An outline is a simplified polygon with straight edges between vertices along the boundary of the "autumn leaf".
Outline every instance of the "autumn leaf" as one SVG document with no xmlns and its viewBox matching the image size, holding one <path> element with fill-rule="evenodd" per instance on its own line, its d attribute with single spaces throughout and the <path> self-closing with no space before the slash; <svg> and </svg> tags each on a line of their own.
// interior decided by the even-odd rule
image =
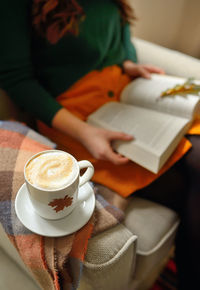
<svg viewBox="0 0 200 290">
<path fill-rule="evenodd" d="M 72 204 L 73 198 L 68 196 L 67 194 L 64 198 L 56 199 L 55 199 L 47 204 L 52 207 L 53 207 L 53 209 L 57 212 L 61 211 L 62 210 L 66 207 L 70 206 Z"/>
<path fill-rule="evenodd" d="M 166 91 L 162 92 L 161 97 L 172 96 L 174 96 L 178 94 L 183 96 L 187 96 L 187 94 L 198 95 L 199 95 L 200 90 L 200 86 L 193 82 L 193 78 L 188 78 L 184 84 L 178 84 L 176 85 L 172 88 L 167 89 Z"/>
</svg>

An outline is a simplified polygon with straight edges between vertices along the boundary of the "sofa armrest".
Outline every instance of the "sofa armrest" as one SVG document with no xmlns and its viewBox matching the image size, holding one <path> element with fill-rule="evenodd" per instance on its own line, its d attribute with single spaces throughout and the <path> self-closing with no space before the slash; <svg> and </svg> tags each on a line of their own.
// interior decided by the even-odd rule
<svg viewBox="0 0 200 290">
<path fill-rule="evenodd" d="M 132 40 L 135 46 L 137 51 L 138 59 L 140 63 L 151 64 L 161 67 L 165 70 L 166 74 L 178 76 L 187 78 L 189 77 L 193 77 L 196 79 L 200 79 L 200 60 L 190 56 L 171 49 L 166 48 L 150 42 L 137 38 L 133 38 Z"/>
<path fill-rule="evenodd" d="M 90 239 L 88 244 L 88 248 L 85 259 L 83 263 L 83 273 L 78 290 L 91 290 L 98 289 L 105 290 L 107 289 L 112 290 L 133 289 L 128 286 L 132 281 L 134 275 L 136 263 L 137 237 L 132 233 L 122 224 L 117 225 L 96 235 Z"/>
</svg>

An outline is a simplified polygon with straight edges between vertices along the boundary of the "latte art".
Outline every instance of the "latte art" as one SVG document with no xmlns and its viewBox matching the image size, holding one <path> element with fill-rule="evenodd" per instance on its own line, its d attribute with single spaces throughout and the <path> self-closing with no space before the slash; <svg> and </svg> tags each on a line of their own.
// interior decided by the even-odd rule
<svg viewBox="0 0 200 290">
<path fill-rule="evenodd" d="M 63 152 L 46 152 L 37 156 L 28 163 L 25 170 L 27 180 L 33 185 L 42 188 L 49 190 L 58 189 L 63 187 L 71 182 L 74 178 L 76 174 L 76 167 L 73 160 L 67 153 Z"/>
</svg>

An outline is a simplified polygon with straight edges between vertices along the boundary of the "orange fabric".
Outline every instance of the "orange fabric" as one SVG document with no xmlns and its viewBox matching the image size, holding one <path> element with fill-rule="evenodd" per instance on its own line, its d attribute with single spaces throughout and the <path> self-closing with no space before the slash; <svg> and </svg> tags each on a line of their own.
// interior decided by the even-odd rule
<svg viewBox="0 0 200 290">
<path fill-rule="evenodd" d="M 59 96 L 58 95 L 57 101 L 65 107 L 82 120 L 86 120 L 89 114 L 90 114 L 96 110 L 101 106 L 106 103 L 112 101 L 119 101 L 120 93 L 125 86 L 130 82 L 130 78 L 126 75 L 122 73 L 120 68 L 116 66 L 112 66 L 106 68 L 101 71 L 93 71 L 88 74 L 77 82 L 68 90 Z M 109 96 L 109 92 L 111 92 L 113 96 Z"/>
<path fill-rule="evenodd" d="M 191 127 L 188 132 L 188 134 L 193 135 L 199 135 L 200 133 L 200 119 L 198 119 L 194 121 Z"/>
<path fill-rule="evenodd" d="M 87 149 L 74 139 L 61 133 L 54 129 L 48 127 L 41 122 L 38 122 L 38 127 L 41 133 L 49 137 L 58 144 L 58 148 L 65 150 L 74 155 L 77 160 L 81 160 L 85 159 L 89 160 L 93 163 L 95 170 L 93 181 L 97 182 L 106 186 L 117 192 L 125 198 L 135 191 L 148 185 L 166 171 L 188 151 L 192 146 L 190 142 L 185 138 L 182 139 L 178 147 L 158 174 L 154 174 L 133 162 L 130 161 L 129 164 L 117 166 L 107 161 L 96 160 L 87 150 Z M 120 94 L 123 88 L 130 82 L 130 78 L 126 75 L 122 73 L 121 69 L 117 66 L 113 66 L 105 68 L 101 71 L 92 71 L 76 83 L 68 90 L 62 94 L 57 98 L 58 102 L 82 120 L 86 120 L 89 114 L 90 114 L 104 104 L 111 101 L 119 101 Z M 195 132 L 195 134 L 200 134 L 200 121 L 197 125 L 197 123 L 191 128 L 190 132 Z"/>
<path fill-rule="evenodd" d="M 88 242 L 89 238 L 90 238 L 94 228 L 94 216 L 92 219 L 91 217 L 92 223 L 90 223 L 88 222 L 82 229 L 77 232 L 76 233 L 73 242 L 72 248 L 69 255 L 72 257 L 76 258 L 83 262 L 87 250 Z"/>
</svg>

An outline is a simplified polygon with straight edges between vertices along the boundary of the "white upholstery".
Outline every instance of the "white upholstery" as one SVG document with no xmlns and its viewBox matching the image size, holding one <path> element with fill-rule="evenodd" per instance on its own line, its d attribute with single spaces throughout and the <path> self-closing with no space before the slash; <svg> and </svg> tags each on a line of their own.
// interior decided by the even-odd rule
<svg viewBox="0 0 200 290">
<path fill-rule="evenodd" d="M 28 275 L 21 270 L 18 266 L 18 265 L 14 263 L 12 259 L 10 259 L 6 253 L 0 248 L 0 270 L 1 268 L 0 277 L 0 289 L 3 290 L 13 290 L 13 289 L 17 290 L 21 290 L 25 289 L 30 290 L 39 290 L 39 289 L 33 280 L 29 279 Z"/>
<path fill-rule="evenodd" d="M 136 197 L 133 196 L 126 210 L 126 215 L 125 219 L 123 223 L 131 232 L 138 236 L 138 242 L 137 253 L 141 255 L 146 256 L 153 254 L 155 252 L 165 243 L 169 236 L 173 235 L 178 225 L 178 217 L 176 213 L 172 210 L 166 207 L 151 201 Z"/>
<path fill-rule="evenodd" d="M 133 41 L 136 47 L 139 62 L 145 64 L 150 63 L 148 64 L 153 64 L 160 67 L 164 69 L 166 74 L 178 76 L 187 78 L 189 77 L 193 77 L 200 80 L 200 60 L 177 51 L 162 47 L 153 43 L 148 42 L 142 39 L 134 38 Z"/>
<path fill-rule="evenodd" d="M 36 282 L 35 282 L 33 277 L 28 269 L 23 262 L 14 246 L 12 245 L 3 229 L 2 225 L 0 223 L 0 249 L 4 251 L 3 252 L 2 254 L 4 259 L 0 259 L 0 269 L 4 267 L 8 261 L 8 265 L 10 265 L 10 258 L 11 260 L 14 264 L 12 268 L 14 275 L 16 270 L 19 276 L 20 271 L 22 272 L 22 276 L 26 275 L 28 279 L 25 279 L 24 284 L 24 288 L 19 289 L 21 288 L 15 290 L 23 290 L 28 289 L 29 282 L 33 284 L 35 289 L 40 289 Z M 2 278 L 2 274 L 0 270 L 0 282 Z M 10 270 L 11 272 L 10 280 L 12 280 L 12 271 Z M 0 286 L 0 289 L 13 290 L 11 289 L 7 289 L 2 287 L 2 289 Z M 7 262 L 6 259 L 6 255 L 8 256 L 8 260 Z M 21 282 L 21 287 L 23 287 L 23 285 Z M 5 285 L 7 285 L 7 282 L 5 282 Z M 8 271 L 9 269 L 7 269 L 7 273 Z"/>
</svg>

